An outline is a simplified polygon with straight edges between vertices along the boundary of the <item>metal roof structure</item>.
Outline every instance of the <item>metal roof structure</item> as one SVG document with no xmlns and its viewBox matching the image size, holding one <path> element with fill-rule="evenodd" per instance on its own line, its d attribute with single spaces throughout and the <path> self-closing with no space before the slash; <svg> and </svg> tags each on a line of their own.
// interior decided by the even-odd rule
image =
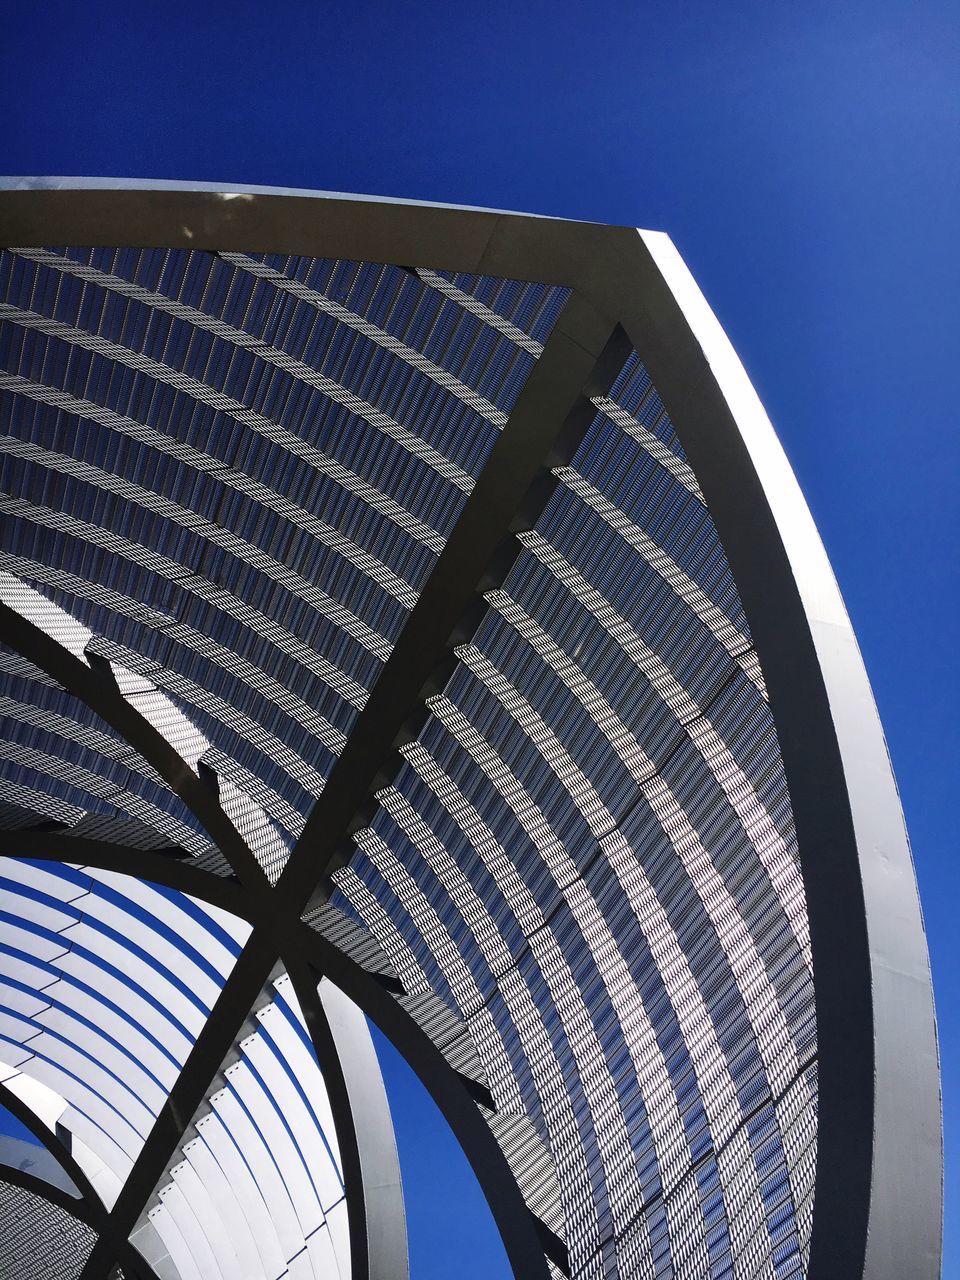
<svg viewBox="0 0 960 1280">
<path fill-rule="evenodd" d="M 853 635 L 819 538 L 776 437 L 730 345 L 666 235 L 518 215 L 305 193 L 63 180 L 13 182 L 0 192 L 0 743 L 3 907 L 0 917 L 0 1098 L 45 1145 L 28 1169 L 15 1139 L 1 1146 L 2 1276 L 398 1280 L 407 1272 L 402 1190 L 387 1102 L 365 1018 L 390 1037 L 435 1099 L 477 1173 L 517 1277 L 935 1278 L 939 1272 L 942 1169 L 937 1051 L 928 961 L 910 853 L 881 728 Z"/>
</svg>

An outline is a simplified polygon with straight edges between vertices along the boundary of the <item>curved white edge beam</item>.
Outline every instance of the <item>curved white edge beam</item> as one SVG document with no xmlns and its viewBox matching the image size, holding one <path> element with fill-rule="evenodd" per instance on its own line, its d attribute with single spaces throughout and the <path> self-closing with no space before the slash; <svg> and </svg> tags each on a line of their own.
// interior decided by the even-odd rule
<svg viewBox="0 0 960 1280">
<path fill-rule="evenodd" d="M 280 1246 L 286 1262 L 304 1247 L 303 1236 L 289 1192 L 270 1153 L 268 1142 L 242 1104 L 242 1099 L 229 1086 L 210 1096 L 210 1103 L 212 1109 L 236 1144 L 253 1174 L 257 1189 L 267 1207 L 269 1216 L 275 1227 Z M 243 1088 L 245 1078 L 241 1075 L 238 1081 Z"/>
<path fill-rule="evenodd" d="M 939 1274 L 942 1174 L 937 1048 L 927 954 L 909 849 L 875 705 L 838 591 L 803 499 L 759 402 L 725 336 L 666 236 L 620 228 L 346 197 L 222 190 L 189 183 L 152 184 L 112 180 L 24 179 L 0 191 L 0 243 L 125 245 L 295 253 L 403 263 L 407 266 L 490 274 L 571 286 L 627 329 L 667 408 L 717 527 L 744 605 L 767 681 L 797 823 L 812 935 L 820 1051 L 821 1116 L 810 1278 L 823 1280 L 837 1274 L 894 1280 L 905 1274 L 931 1280 Z"/>
<path fill-rule="evenodd" d="M 241 1042 L 241 1050 L 267 1085 L 271 1096 L 292 1131 L 297 1148 L 297 1158 L 304 1166 L 312 1187 L 312 1194 L 322 1210 L 339 1199 L 344 1194 L 336 1168 L 326 1148 L 329 1135 L 318 1136 L 316 1123 L 307 1110 L 284 1065 L 269 1047 L 261 1034 L 255 1034 Z M 295 1072 L 298 1082 L 309 1072 L 319 1074 L 315 1061 L 299 1063 Z M 271 1030 L 284 1016 L 273 1006 L 268 1006 L 257 1014 L 261 1019 L 272 1010 L 273 1018 L 267 1017 Z M 302 1224 L 309 1229 L 308 1222 Z"/>
<path fill-rule="evenodd" d="M 107 1209 L 113 1209 L 123 1185 L 123 1178 L 107 1165 L 79 1135 L 80 1120 L 74 1108 L 70 1111 L 70 1145 L 72 1155 Z M 84 1131 L 88 1133 L 94 1127 L 88 1123 Z M 124 1176 L 129 1169 L 124 1170 Z"/>
<path fill-rule="evenodd" d="M 172 1168 L 171 1177 L 186 1201 L 192 1208 L 213 1253 L 221 1274 L 228 1277 L 234 1277 L 248 1270 L 241 1261 L 237 1246 L 238 1233 L 233 1219 L 224 1220 L 216 1203 L 191 1163 L 186 1159 Z"/>
<path fill-rule="evenodd" d="M 261 1273 L 268 1277 L 281 1274 L 286 1264 L 285 1252 L 281 1244 L 278 1227 L 268 1208 L 251 1165 L 241 1155 L 239 1146 L 222 1119 L 213 1111 L 198 1122 L 197 1131 L 202 1141 L 199 1149 L 188 1143 L 184 1150 L 210 1186 L 216 1183 L 218 1170 L 225 1190 L 235 1198 L 242 1218 L 254 1242 Z"/>
<path fill-rule="evenodd" d="M 663 399 L 706 497 L 747 613 L 767 683 L 793 803 L 812 934 L 820 1066 L 820 1121 L 810 1277 L 861 1273 L 872 1280 L 939 1276 L 942 1205 L 942 1149 L 938 1055 L 929 961 L 912 859 L 888 751 L 863 662 L 829 561 L 791 467 L 740 360 L 669 237 L 643 230 L 637 236 L 647 255 L 623 321 Z"/>
<path fill-rule="evenodd" d="M 371 1276 L 387 1275 L 392 1258 L 393 1275 L 406 1277 L 408 1266 L 406 1224 L 399 1162 L 387 1095 L 367 1022 L 357 1005 L 326 977 L 319 982 L 318 993 L 339 1060 L 343 1064 L 352 1122 L 357 1139 L 366 1212 L 367 1248 Z M 335 1208 L 327 1214 L 335 1253 L 342 1271 L 350 1271 L 349 1231 L 341 1228 L 341 1219 L 348 1217 L 347 1201 L 341 1201 L 342 1209 Z"/>
<path fill-rule="evenodd" d="M 129 1171 L 131 1162 L 99 1126 L 51 1086 L 30 1072 L 35 1070 L 36 1060 L 27 1055 L 22 1065 L 29 1070 L 24 1072 L 0 1062 L 0 1102 L 13 1109 L 20 1120 L 28 1125 L 41 1142 L 59 1145 L 51 1147 L 54 1157 L 60 1162 L 57 1152 L 60 1146 L 73 1163 L 74 1175 L 86 1179 L 89 1185 L 81 1189 L 81 1194 L 99 1196 L 107 1208 L 111 1208 L 123 1179 Z M 102 1151 L 104 1159 L 80 1138 L 81 1134 Z"/>
<path fill-rule="evenodd" d="M 68 1122 L 75 1111 L 62 1097 L 35 1078 L 0 1065 L 0 1102 L 32 1133 L 34 1141 L 28 1142 L 13 1138 L 0 1140 L 0 1163 L 41 1183 L 46 1182 L 53 1190 L 77 1201 L 79 1215 L 88 1221 L 100 1217 L 101 1204 L 109 1209 L 113 1202 L 110 1196 L 112 1182 L 116 1181 L 103 1164 L 76 1136 Z M 104 1175 L 106 1182 L 91 1176 L 91 1172 Z"/>
<path fill-rule="evenodd" d="M 187 1161 L 175 1167 L 172 1175 L 188 1182 L 187 1163 L 201 1184 L 214 1212 L 229 1234 L 238 1262 L 237 1275 L 243 1280 L 266 1280 L 268 1273 L 262 1262 L 257 1241 L 252 1230 L 252 1221 L 242 1209 L 232 1182 L 225 1174 L 206 1142 L 198 1137 L 182 1147 Z"/>
</svg>

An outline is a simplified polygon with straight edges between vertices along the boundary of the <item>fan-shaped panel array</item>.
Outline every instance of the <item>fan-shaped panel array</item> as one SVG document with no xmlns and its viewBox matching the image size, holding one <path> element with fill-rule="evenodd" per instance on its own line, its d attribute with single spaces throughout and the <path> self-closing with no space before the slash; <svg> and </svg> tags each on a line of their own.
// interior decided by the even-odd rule
<svg viewBox="0 0 960 1280">
<path fill-rule="evenodd" d="M 142 204 L 145 248 L 30 244 L 9 232 L 0 260 L 0 588 L 7 645 L 0 652 L 0 774 L 5 785 L 0 1040 L 6 1092 L 37 1119 L 88 1209 L 75 1270 L 88 1280 L 116 1265 L 166 1279 L 401 1276 L 406 1269 L 402 1200 L 382 1084 L 354 997 L 408 1055 L 468 1149 L 518 1273 L 525 1276 L 789 1278 L 822 1275 L 830 1239 L 863 1270 L 868 1209 L 882 1182 L 863 1154 L 863 1117 L 850 1118 L 850 1226 L 837 1235 L 842 1210 L 822 1150 L 838 1152 L 842 1002 L 867 991 L 868 949 L 844 975 L 810 778 L 820 744 L 845 901 L 873 904 L 859 797 L 811 590 L 770 534 L 771 592 L 810 627 L 797 641 L 797 683 L 813 690 L 808 724 L 723 483 L 742 483 L 745 520 L 770 521 L 769 445 L 733 432 L 711 317 L 692 338 L 662 280 L 623 232 L 472 213 L 291 200 L 232 213 L 206 195 L 182 197 L 181 231 L 164 222 L 165 192 Z M 866 1080 L 880 1013 L 862 1015 L 849 1070 Z M 886 1059 L 878 1049 L 868 1108 L 884 1111 Z"/>
</svg>

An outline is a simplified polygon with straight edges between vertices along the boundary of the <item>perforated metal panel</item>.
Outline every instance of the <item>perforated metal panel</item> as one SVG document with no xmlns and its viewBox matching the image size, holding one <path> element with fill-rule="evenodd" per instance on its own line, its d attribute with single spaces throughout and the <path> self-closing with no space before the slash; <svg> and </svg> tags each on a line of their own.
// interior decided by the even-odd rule
<svg viewBox="0 0 960 1280">
<path fill-rule="evenodd" d="M 81 1221 L 56 1205 L 18 1186 L 0 1180 L 0 1238 L 3 1242 L 3 1250 L 0 1256 L 0 1275 L 5 1280 L 72 1280 L 80 1274 L 96 1239 L 95 1234 Z"/>
<path fill-rule="evenodd" d="M 357 913 L 389 949 L 407 949 L 418 975 L 470 1026 L 494 1005 L 502 1010 L 498 1027 L 475 1037 L 488 1078 L 500 1080 L 502 1099 L 530 1117 L 550 1150 L 565 1152 L 559 1186 L 566 1219 L 583 1223 L 570 1253 L 575 1274 L 601 1274 L 616 1255 L 621 1274 L 720 1273 L 737 1257 L 753 1274 L 801 1275 L 809 1239 L 816 1143 L 816 1092 L 804 1085 L 816 1057 L 814 996 L 804 895 L 783 766 L 746 620 L 712 521 L 686 472 L 672 426 L 635 353 L 616 380 L 552 499 L 499 590 L 487 592 L 488 612 L 470 641 L 457 650 L 460 666 L 431 705 L 433 715 L 359 845 L 334 904 Z M 637 429 L 642 414 L 657 430 Z"/>
<path fill-rule="evenodd" d="M 141 248 L 125 248 L 107 196 L 87 190 L 87 202 L 15 199 L 0 268 L 0 580 L 11 647 L 0 652 L 0 761 L 10 862 L 0 1058 L 62 1099 L 57 1123 L 118 1228 L 162 1278 L 234 1274 L 242 1250 L 256 1275 L 391 1274 L 386 1241 L 404 1239 L 389 1127 L 364 1122 L 380 1095 L 355 1023 L 316 989 L 320 972 L 362 1004 L 410 1057 L 469 1151 L 519 1275 L 610 1278 L 889 1276 L 932 1227 L 876 1151 L 896 1132 L 932 1180 L 934 1088 L 918 1091 L 914 1127 L 896 1103 L 895 996 L 873 950 L 886 937 L 914 989 L 916 1071 L 930 1084 L 932 1013 L 910 863 L 879 728 L 830 572 L 761 412 L 713 321 L 656 236 L 497 215 L 252 194 L 238 205 L 207 193 L 132 192 Z M 888 920 L 873 850 L 896 866 L 907 915 Z M 73 247 L 61 206 L 82 217 L 93 248 Z M 166 888 L 123 887 L 145 866 Z M 46 834 L 60 862 L 43 862 Z"/>
</svg>

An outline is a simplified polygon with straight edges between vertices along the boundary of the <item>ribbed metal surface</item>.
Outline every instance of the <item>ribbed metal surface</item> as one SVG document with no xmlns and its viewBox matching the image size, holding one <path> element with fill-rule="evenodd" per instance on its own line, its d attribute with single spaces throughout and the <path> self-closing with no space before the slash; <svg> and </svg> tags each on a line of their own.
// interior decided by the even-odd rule
<svg viewBox="0 0 960 1280">
<path fill-rule="evenodd" d="M 418 742 L 404 749 L 406 762 L 346 871 L 338 874 L 339 901 L 376 934 L 408 990 L 435 990 L 470 1028 L 499 1107 L 526 1115 L 554 1155 L 574 1275 L 801 1275 L 809 1242 L 816 1138 L 815 1026 L 809 937 L 789 799 L 762 676 L 733 580 L 701 494 L 646 372 L 634 355 L 599 411 L 572 465 L 557 470 L 560 486 L 501 588 L 487 593 L 488 613 L 467 645 Z"/>
<path fill-rule="evenodd" d="M 17 1186 L 0 1180 L 0 1237 L 3 1243 L 0 1259 L 0 1276 L 5 1280 L 72 1280 L 80 1274 L 96 1239 L 94 1232 L 85 1224 L 54 1204 Z"/>
<path fill-rule="evenodd" d="M 132 878 L 103 871 L 7 857 L 0 867 L 3 907 L 0 922 L 0 1061 L 62 1099 L 56 1120 L 72 1137 L 75 1158 L 107 1205 L 114 1202 L 232 966 L 249 928 L 172 891 L 149 887 Z M 15 832 L 5 841 L 7 850 L 16 849 Z"/>
<path fill-rule="evenodd" d="M 324 1082 L 289 979 L 283 974 L 272 984 L 210 1088 L 200 1114 L 195 1116 L 132 1237 L 137 1249 L 162 1272 L 170 1261 L 184 1278 L 196 1270 L 203 1277 L 242 1274 L 269 1279 L 292 1273 L 336 1280 L 350 1276 L 348 1212 L 341 1159 Z"/>
<path fill-rule="evenodd" d="M 127 876 L 8 858 L 0 869 L 4 908 L 0 921 L 0 1061 L 6 1065 L 5 1084 L 61 1135 L 106 1207 L 114 1203 L 250 928 L 171 890 L 155 890 Z M 218 1074 L 133 1238 L 136 1246 L 161 1274 L 190 1275 L 199 1258 L 202 1275 L 228 1275 L 240 1268 L 239 1247 L 247 1273 L 274 1279 L 308 1251 L 317 1277 L 349 1275 L 348 1223 L 340 1158 L 324 1082 L 288 978 L 277 978 Z M 17 815 L 8 812 L 8 829 L 21 825 Z M 256 1242 L 245 1237 L 257 1223 Z"/>
<path fill-rule="evenodd" d="M 225 760 L 272 793 L 266 812 L 295 837 L 424 582 L 536 357 L 461 305 L 472 288 L 508 319 L 547 336 L 565 291 L 499 281 L 463 281 L 454 298 L 408 271 L 374 264 L 182 252 L 24 249 L 0 256 L 0 409 L 0 502 L 6 518 L 0 567 L 34 584 L 95 633 L 97 643 L 134 651 L 127 664 L 170 692 Z"/>
<path fill-rule="evenodd" d="M 594 396 L 586 431 L 537 518 L 516 531 L 515 556 L 455 651 L 453 669 L 354 841 L 331 902 L 310 907 L 307 924 L 385 985 L 472 1092 L 553 1252 L 576 1277 L 801 1277 L 810 1246 L 816 1141 L 817 1045 L 809 928 L 790 799 L 763 674 L 736 585 L 699 484 L 639 355 L 632 353 L 607 393 Z M 17 608 L 84 660 L 104 664 L 123 694 L 197 774 L 214 778 L 219 804 L 272 882 L 277 880 L 553 328 L 567 291 L 533 283 L 343 261 L 189 250 L 13 249 L 0 256 L 1 568 Z M 343 1265 L 343 1169 L 304 1145 L 284 1108 L 302 1109 L 303 1132 L 328 1132 L 301 1086 L 316 1064 L 295 1004 L 279 979 L 214 1085 L 133 1238 L 147 1258 L 182 1275 L 232 1274 L 245 1233 L 264 1277 L 294 1266 Z M 140 756 L 22 656 L 0 654 L 0 755 L 12 805 L 73 828 L 118 816 L 221 874 L 228 870 L 195 817 Z M 116 1192 L 173 1080 L 131 1102 L 124 1061 L 100 1084 L 41 1054 L 32 1038 L 49 1017 L 22 987 L 4 1061 L 25 1072 L 38 1062 L 98 1140 Z M 34 930 L 48 949 L 87 920 L 77 902 L 99 901 L 103 875 L 11 862 L 25 920 L 44 908 Z M 213 1000 L 185 1025 L 184 1051 Z"/>
</svg>

